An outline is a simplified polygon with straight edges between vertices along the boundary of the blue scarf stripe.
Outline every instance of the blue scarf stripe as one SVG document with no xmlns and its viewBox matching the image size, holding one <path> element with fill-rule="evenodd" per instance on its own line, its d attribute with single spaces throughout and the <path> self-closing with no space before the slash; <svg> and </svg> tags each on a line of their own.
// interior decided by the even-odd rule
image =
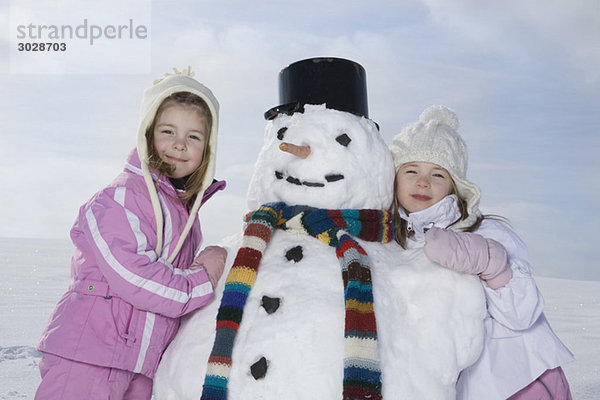
<svg viewBox="0 0 600 400">
<path fill-rule="evenodd" d="M 247 295 L 251 292 L 250 291 L 251 287 L 248 285 L 244 283 L 240 282 L 228 282 L 224 285 L 228 292 L 234 292 Z"/>
<path fill-rule="evenodd" d="M 360 220 L 360 214 L 358 210 L 350 209 L 345 209 L 340 211 L 347 222 L 347 226 L 346 230 L 353 236 L 358 236 L 362 229 L 362 224 Z"/>
<path fill-rule="evenodd" d="M 205 384 L 210 387 L 226 389 L 227 383 L 227 379 L 221 376 L 211 375 L 207 375 L 206 377 Z"/>
<path fill-rule="evenodd" d="M 283 203 L 269 203 L 265 205 L 279 210 L 282 219 L 288 220 L 299 214 L 299 213 L 311 210 L 311 207 L 301 205 L 289 206 L 282 206 Z"/>
<path fill-rule="evenodd" d="M 350 223 L 352 224 L 361 222 L 359 221 L 360 214 L 359 210 L 355 209 L 341 209 L 340 211 L 342 216 L 347 220 L 352 222 Z"/>
<path fill-rule="evenodd" d="M 372 290 L 369 290 L 369 288 L 372 288 L 372 285 L 366 284 L 361 285 L 359 282 L 349 281 L 346 289 L 345 290 L 345 294 L 347 299 L 353 299 L 358 300 L 362 302 L 373 302 L 373 297 Z"/>
<path fill-rule="evenodd" d="M 304 214 L 302 218 L 303 224 L 306 228 L 310 235 L 314 236 L 324 232 L 339 228 L 340 227 L 336 227 L 334 223 L 328 216 L 327 210 L 316 210 L 316 211 Z"/>
<path fill-rule="evenodd" d="M 227 397 L 227 388 L 215 387 L 205 384 L 204 389 L 202 394 L 204 399 L 226 399 Z"/>
<path fill-rule="evenodd" d="M 380 383 L 381 372 L 377 370 L 359 368 L 351 366 L 347 366 L 345 369 L 344 380 L 364 380 L 371 383 L 376 384 Z"/>
<path fill-rule="evenodd" d="M 227 357 L 231 358 L 232 353 L 232 349 L 229 345 L 230 341 L 234 339 L 237 332 L 231 329 L 221 328 L 220 332 L 222 332 L 221 334 L 216 336 L 213 348 L 213 353 L 210 355 Z"/>
<path fill-rule="evenodd" d="M 377 335 L 376 332 L 366 332 L 355 330 L 347 330 L 345 333 L 345 337 L 365 338 L 372 339 L 377 339 Z"/>
<path fill-rule="evenodd" d="M 242 304 L 246 301 L 248 296 L 248 292 L 244 293 L 244 292 L 231 291 L 224 293 L 221 303 L 221 307 L 232 306 L 237 306 L 238 304 Z"/>
</svg>

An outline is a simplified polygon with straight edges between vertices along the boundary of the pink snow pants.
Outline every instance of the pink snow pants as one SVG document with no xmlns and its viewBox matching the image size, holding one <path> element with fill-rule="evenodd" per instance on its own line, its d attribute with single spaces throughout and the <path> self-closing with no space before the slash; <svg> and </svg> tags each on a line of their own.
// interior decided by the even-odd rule
<svg viewBox="0 0 600 400">
<path fill-rule="evenodd" d="M 508 400 L 572 400 L 572 398 L 567 380 L 561 368 L 558 367 L 554 369 L 548 370 L 529 385 L 510 397 Z"/>
<path fill-rule="evenodd" d="M 35 400 L 150 400 L 152 395 L 152 380 L 146 376 L 123 370 L 97 366 L 66 359 L 44 352 L 39 366 L 42 379 L 35 396 Z"/>
</svg>

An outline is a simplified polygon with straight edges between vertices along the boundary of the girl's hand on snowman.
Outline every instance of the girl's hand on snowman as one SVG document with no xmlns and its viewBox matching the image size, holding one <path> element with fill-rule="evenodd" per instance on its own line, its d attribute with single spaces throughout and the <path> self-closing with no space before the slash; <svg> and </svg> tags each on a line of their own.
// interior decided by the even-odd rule
<svg viewBox="0 0 600 400">
<path fill-rule="evenodd" d="M 206 246 L 195 259 L 189 269 L 205 268 L 214 289 L 217 284 L 224 271 L 225 263 L 227 255 L 227 251 L 223 248 L 219 246 Z"/>
<path fill-rule="evenodd" d="M 478 275 L 484 280 L 490 288 L 497 289 L 506 285 L 512 277 L 512 271 L 508 265 L 506 250 L 502 245 L 495 241 L 474 233 L 464 232 L 457 232 L 447 229 L 442 229 L 433 227 L 426 232 L 425 239 L 424 251 L 429 259 L 447 268 L 463 273 Z"/>
</svg>

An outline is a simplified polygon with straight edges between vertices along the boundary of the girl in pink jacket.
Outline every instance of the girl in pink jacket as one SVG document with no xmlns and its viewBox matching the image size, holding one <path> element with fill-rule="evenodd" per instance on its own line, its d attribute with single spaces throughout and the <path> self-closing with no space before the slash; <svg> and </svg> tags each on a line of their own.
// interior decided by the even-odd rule
<svg viewBox="0 0 600 400">
<path fill-rule="evenodd" d="M 568 384 L 560 365 L 572 360 L 573 356 L 552 331 L 543 313 L 543 299 L 532 277 L 525 246 L 518 236 L 496 218 L 484 217 L 478 209 L 480 194 L 478 187 L 466 179 L 467 159 L 466 145 L 457 132 L 458 120 L 454 112 L 444 106 L 432 106 L 424 111 L 417 122 L 408 126 L 394 138 L 391 148 L 396 169 L 394 211 L 396 240 L 405 248 L 422 247 L 428 258 L 444 267 L 460 272 L 480 276 L 487 302 L 486 331 L 482 353 L 476 363 L 461 372 L 456 385 L 458 399 L 514 400 L 539 399 L 570 400 L 571 396 Z"/>
<path fill-rule="evenodd" d="M 129 154 L 124 169 L 111 184 L 97 193 L 82 207 L 71 231 L 71 237 L 76 249 L 71 264 L 72 281 L 68 290 L 59 301 L 43 334 L 38 348 L 43 354 L 40 369 L 42 380 L 35 399 L 137 399 L 151 399 L 152 379 L 162 354 L 178 330 L 180 316 L 204 306 L 212 300 L 214 288 L 223 271 L 226 253 L 221 247 L 210 246 L 201 251 L 202 234 L 197 214 L 200 206 L 216 192 L 224 188 L 225 181 L 214 181 L 218 118 L 218 103 L 210 90 L 192 78 L 188 69 L 187 75 L 180 73 L 167 76 L 146 90 L 143 97 L 137 147 Z"/>
</svg>

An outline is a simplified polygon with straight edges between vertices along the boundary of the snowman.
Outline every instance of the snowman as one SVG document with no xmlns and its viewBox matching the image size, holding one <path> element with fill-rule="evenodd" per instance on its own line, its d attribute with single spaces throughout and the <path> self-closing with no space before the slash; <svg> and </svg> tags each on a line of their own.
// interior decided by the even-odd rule
<svg viewBox="0 0 600 400">
<path fill-rule="evenodd" d="M 358 63 L 338 58 L 318 58 L 299 61 L 284 68 L 279 75 L 280 105 L 268 111 L 263 147 L 258 157 L 248 191 L 249 210 L 244 232 L 227 239 L 221 244 L 229 250 L 225 272 L 216 289 L 215 301 L 184 319 L 180 331 L 163 356 L 155 378 L 155 398 L 161 400 L 212 398 L 243 399 L 455 399 L 455 385 L 459 372 L 476 361 L 482 348 L 485 301 L 479 278 L 443 268 L 428 260 L 421 249 L 404 250 L 392 240 L 389 209 L 393 196 L 394 168 L 390 153 L 379 132 L 378 125 L 368 118 L 365 71 Z"/>
</svg>

